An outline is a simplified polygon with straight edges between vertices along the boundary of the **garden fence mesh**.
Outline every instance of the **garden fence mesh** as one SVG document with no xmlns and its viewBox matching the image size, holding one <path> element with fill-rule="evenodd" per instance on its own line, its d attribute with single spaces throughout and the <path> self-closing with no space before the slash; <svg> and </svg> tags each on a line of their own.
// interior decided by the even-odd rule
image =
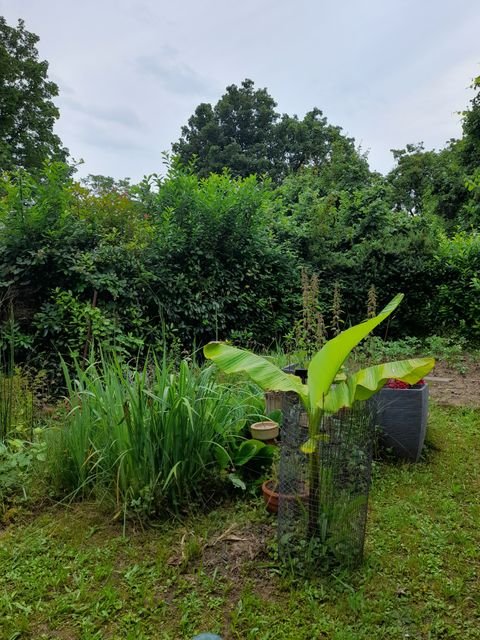
<svg viewBox="0 0 480 640">
<path fill-rule="evenodd" d="M 309 439 L 308 425 L 305 412 L 294 395 L 286 393 L 283 399 L 283 415 L 279 478 L 278 538 L 280 558 L 301 572 L 315 572 L 330 569 L 332 565 L 353 566 L 361 561 L 363 554 L 375 424 L 375 408 L 372 402 L 359 403 L 334 415 L 323 415 L 319 436 L 314 452 L 305 454 L 301 450 L 301 445 Z"/>
</svg>

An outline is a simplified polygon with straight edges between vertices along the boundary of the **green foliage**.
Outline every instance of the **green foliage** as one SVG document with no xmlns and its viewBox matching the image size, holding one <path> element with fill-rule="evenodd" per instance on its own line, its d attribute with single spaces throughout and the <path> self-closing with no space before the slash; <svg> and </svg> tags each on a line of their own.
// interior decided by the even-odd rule
<svg viewBox="0 0 480 640">
<path fill-rule="evenodd" d="M 350 184 L 367 179 L 369 175 L 368 162 L 356 149 L 353 140 L 341 135 L 341 128 L 329 125 L 321 110 L 314 107 L 303 119 L 285 114 L 281 117 L 274 111 L 276 104 L 265 88 L 255 90 L 253 81 L 245 79 L 239 87 L 231 84 L 215 106 L 204 103 L 200 104 L 182 130 L 182 136 L 178 142 L 172 145 L 174 152 L 185 166 L 193 164 L 198 175 L 202 177 L 228 169 L 234 177 L 246 177 L 252 174 L 266 175 L 278 182 L 288 175 L 305 167 L 313 167 L 320 172 L 326 185 L 335 188 L 342 188 L 345 181 Z"/>
<path fill-rule="evenodd" d="M 465 340 L 460 338 L 436 336 L 427 337 L 423 349 L 428 351 L 433 357 L 458 367 L 459 366 L 465 351 Z"/>
<path fill-rule="evenodd" d="M 8 317 L 4 329 L 0 334 L 0 444 L 12 438 L 32 439 L 33 429 L 33 394 L 29 379 L 15 363 L 15 352 L 18 345 L 15 322 L 10 308 Z"/>
<path fill-rule="evenodd" d="M 16 506 L 27 500 L 34 484 L 38 477 L 36 467 L 43 465 L 46 458 L 44 442 L 26 442 L 17 438 L 9 440 L 7 444 L 0 442 L 0 520 L 8 520 L 8 513 L 11 509 L 15 510 Z"/>
<path fill-rule="evenodd" d="M 61 355 L 77 358 L 88 353 L 92 345 L 101 345 L 106 349 L 115 347 L 119 352 L 123 350 L 134 352 L 143 346 L 143 340 L 132 335 L 123 332 L 120 324 L 112 317 L 90 302 L 83 302 L 74 297 L 71 291 L 63 291 L 56 287 L 53 293 L 52 300 L 43 304 L 39 311 L 35 314 L 34 325 L 38 331 L 56 347 Z"/>
<path fill-rule="evenodd" d="M 474 148 L 476 101 L 465 114 L 464 140 L 453 141 L 441 152 L 426 151 L 418 144 L 395 152 L 397 167 L 385 178 L 370 172 L 365 158 L 339 128 L 331 126 L 317 108 L 303 118 L 276 115 L 270 95 L 247 80 L 238 88 L 233 84 L 215 107 L 203 106 L 203 115 L 184 140 L 186 168 L 174 158 L 164 179 L 152 174 L 136 185 L 102 176 L 91 176 L 80 185 L 72 180 L 70 166 L 50 161 L 31 174 L 24 170 L 2 175 L 0 190 L 0 342 L 4 343 L 12 307 L 16 356 L 19 361 L 58 374 L 58 354 L 68 361 L 71 353 L 84 356 L 101 342 L 135 356 L 168 347 L 179 356 L 213 339 L 232 339 L 241 345 L 268 347 L 287 338 L 296 341 L 299 354 L 316 332 L 319 344 L 323 338 L 322 316 L 329 337 L 364 318 L 367 296 L 373 286 L 380 305 L 402 289 L 408 294 L 404 306 L 384 331 L 388 337 L 456 334 L 470 341 L 478 341 L 478 244 L 474 238 L 480 210 L 477 169 L 465 162 L 466 139 Z M 303 307 L 300 276 L 302 267 L 319 278 L 315 308 L 309 303 L 308 340 L 296 321 Z M 190 144 L 206 145 L 214 128 L 225 143 L 206 152 L 204 169 L 197 165 L 199 176 L 192 173 Z M 251 171 L 272 175 L 272 181 L 248 175 Z M 232 173 L 212 173 L 230 165 Z M 231 142 L 234 129 L 240 141 Z M 330 292 L 336 289 L 335 304 Z"/>
<path fill-rule="evenodd" d="M 98 364 L 91 363 L 85 370 L 77 366 L 74 378 L 65 370 L 70 408 L 64 424 L 51 430 L 48 435 L 49 463 L 55 486 L 63 492 L 86 496 L 105 492 L 116 505 L 117 513 L 136 513 L 142 516 L 161 515 L 167 510 L 179 512 L 199 502 L 207 503 L 221 488 L 222 482 L 230 481 L 241 487 L 241 482 L 236 472 L 259 456 L 265 465 L 271 460 L 271 450 L 263 444 L 247 445 L 242 434 L 248 420 L 253 421 L 259 412 L 259 401 L 247 387 L 227 387 L 216 383 L 210 368 L 197 372 L 184 361 L 177 374 L 163 361 L 148 361 L 140 371 L 130 368 L 117 359 L 105 358 Z"/>
<path fill-rule="evenodd" d="M 437 151 L 425 151 L 422 143 L 415 145 L 407 145 L 405 149 L 392 151 L 397 164 L 388 176 L 388 180 L 394 189 L 393 202 L 397 210 L 404 210 L 417 215 L 432 214 L 441 220 L 446 230 L 450 233 L 461 230 L 477 229 L 480 222 L 480 201 L 476 183 L 476 173 L 480 164 L 480 80 L 475 78 L 471 87 L 478 91 L 471 101 L 470 108 L 463 112 L 463 137 L 459 140 L 450 140 L 444 149 Z"/>
<path fill-rule="evenodd" d="M 470 233 L 462 232 L 456 234 L 450 238 L 443 236 L 436 259 L 438 262 L 439 282 L 435 298 L 435 307 L 437 327 L 446 329 L 453 327 L 456 334 L 478 342 L 480 337 L 480 234 L 475 231 Z"/>
<path fill-rule="evenodd" d="M 214 175 L 202 180 L 173 165 L 166 180 L 158 181 L 158 193 L 151 196 L 150 203 L 152 222 L 155 226 L 154 256 L 149 257 L 149 268 L 155 265 L 156 281 L 152 287 L 166 323 L 175 327 L 184 343 L 202 343 L 217 336 L 228 336 L 232 332 L 254 332 L 254 340 L 258 343 L 269 344 L 287 331 L 298 284 L 294 261 L 287 251 L 271 240 L 265 210 L 271 196 L 268 186 L 259 183 L 255 177 L 233 180 L 226 174 Z"/>
<path fill-rule="evenodd" d="M 274 124 L 279 115 L 274 110 L 276 104 L 265 89 L 254 90 L 254 83 L 246 78 L 239 87 L 231 84 L 215 106 L 204 103 L 199 105 L 189 120 L 187 126 L 182 127 L 182 138 L 173 147 L 174 152 L 178 154 L 183 163 L 187 164 L 194 160 L 199 176 L 205 177 L 214 172 L 221 173 L 227 166 L 235 177 L 246 177 L 254 173 L 268 173 L 274 160 L 271 150 L 271 138 Z"/>
<path fill-rule="evenodd" d="M 271 239 L 265 211 L 272 192 L 253 177 L 236 181 L 225 175 L 200 180 L 174 165 L 165 179 L 152 178 L 135 188 L 103 186 L 91 192 L 72 181 L 64 164 L 46 165 L 39 177 L 21 173 L 5 178 L 4 198 L 0 202 L 0 222 L 6 230 L 0 238 L 0 295 L 13 309 L 17 338 L 24 343 L 18 356 L 50 371 L 58 367 L 58 353 L 68 360 L 70 351 L 84 355 L 90 346 L 101 340 L 135 353 L 149 348 L 162 349 L 165 338 L 190 350 L 193 345 L 220 335 L 252 335 L 256 343 L 268 344 L 285 334 L 296 303 L 297 277 L 293 258 Z M 0 307 L 0 324 L 8 319 Z"/>
<path fill-rule="evenodd" d="M 377 336 L 372 336 L 366 342 L 355 351 L 355 356 L 357 361 L 364 362 L 362 361 L 370 362 L 374 361 L 379 362 L 390 359 L 394 359 L 418 355 L 421 350 L 422 342 L 419 338 L 408 336 L 401 339 L 387 341 Z M 430 350 L 427 352 L 437 357 L 437 354 Z"/>
<path fill-rule="evenodd" d="M 431 334 L 432 315 L 425 301 L 433 300 L 437 278 L 435 256 L 439 242 L 440 230 L 432 218 L 411 215 L 404 211 L 393 211 L 389 204 L 392 190 L 382 179 L 375 179 L 367 187 L 324 195 L 321 178 L 310 172 L 303 172 L 286 180 L 278 190 L 278 197 L 272 202 L 273 231 L 278 239 L 294 253 L 319 276 L 319 309 L 325 318 L 330 314 L 331 294 L 336 282 L 341 290 L 350 292 L 342 300 L 343 321 L 347 326 L 363 317 L 369 290 L 373 284 L 381 301 L 386 300 L 401 289 L 409 293 L 389 333 Z"/>
<path fill-rule="evenodd" d="M 392 203 L 396 210 L 405 211 L 413 215 L 434 214 L 446 229 L 451 230 L 459 227 L 468 228 L 474 220 L 470 211 L 473 200 L 469 195 L 466 185 L 467 174 L 461 158 L 461 141 L 452 140 L 442 151 L 425 151 L 422 143 L 415 145 L 407 145 L 406 149 L 393 151 L 396 165 L 386 178 L 393 188 Z"/>
<path fill-rule="evenodd" d="M 461 359 L 465 349 L 465 340 L 457 336 L 446 337 L 435 335 L 422 339 L 411 336 L 400 339 L 386 341 L 377 336 L 373 336 L 361 346 L 355 350 L 355 361 L 359 363 L 382 362 L 393 359 L 423 356 L 428 354 L 437 359 L 455 366 L 460 366 Z"/>
<path fill-rule="evenodd" d="M 7 372 L 0 372 L 0 442 L 3 442 L 10 438 L 32 439 L 34 419 L 34 399 L 29 380 L 17 366 L 13 371 Z"/>
<path fill-rule="evenodd" d="M 141 210 L 141 205 L 124 194 L 113 191 L 96 196 L 72 181 L 67 167 L 59 163 L 46 164 L 39 176 L 32 176 L 23 172 L 4 177 L 4 196 L 0 203 L 0 224 L 4 224 L 5 232 L 0 238 L 0 295 L 6 301 L 0 311 L 0 320 L 9 321 L 2 311 L 12 307 L 16 326 L 15 339 L 22 344 L 18 351 L 19 357 L 29 360 L 39 368 L 58 369 L 58 352 L 68 359 L 70 350 L 81 354 L 99 339 L 136 351 L 146 342 L 157 346 L 162 340 L 162 323 L 152 321 L 145 307 L 145 292 L 154 275 L 146 269 L 144 251 L 150 244 L 151 226 Z"/>
<path fill-rule="evenodd" d="M 288 349 L 290 353 L 294 354 L 296 359 L 310 359 L 316 351 L 322 347 L 325 341 L 326 329 L 323 316 L 319 309 L 319 282 L 317 274 L 309 275 L 306 269 L 302 269 L 301 279 L 302 285 L 302 310 L 301 317 L 295 321 L 292 329 L 285 337 Z"/>
<path fill-rule="evenodd" d="M 296 376 L 285 373 L 266 359 L 223 343 L 210 343 L 204 347 L 204 354 L 227 373 L 245 373 L 265 391 L 295 392 L 306 409 L 308 417 L 308 440 L 300 446 L 302 452 L 308 455 L 308 507 L 306 511 L 308 522 L 308 538 L 321 542 L 320 548 L 313 550 L 312 560 L 325 551 L 324 544 L 326 537 L 331 537 L 336 525 L 335 518 L 341 514 L 330 507 L 330 499 L 333 494 L 328 490 L 324 494 L 323 489 L 331 484 L 329 478 L 335 462 L 321 455 L 322 443 L 329 440 L 328 421 L 343 408 L 352 408 L 355 402 L 367 400 L 383 386 L 390 377 L 413 384 L 418 381 L 434 367 L 433 358 L 414 359 L 371 366 L 346 376 L 341 369 L 354 347 L 397 308 L 404 296 L 399 293 L 378 315 L 346 330 L 327 342 L 312 359 L 308 367 L 308 377 L 306 385 Z"/>
<path fill-rule="evenodd" d="M 205 358 L 212 360 L 227 374 L 244 372 L 265 391 L 293 391 L 299 396 L 307 411 L 309 418 L 310 441 L 318 441 L 320 425 L 324 412 L 332 414 L 345 407 L 351 407 L 356 400 L 366 400 L 383 386 L 388 379 L 392 377 L 412 384 L 420 379 L 434 367 L 434 359 L 428 358 L 388 363 L 358 371 L 347 377 L 342 372 L 342 367 L 353 349 L 359 343 L 393 312 L 403 299 L 403 294 L 398 294 L 378 315 L 346 330 L 327 342 L 312 359 L 308 367 L 308 385 L 302 384 L 298 377 L 285 373 L 268 360 L 249 352 L 223 343 L 213 342 L 204 347 Z"/>
<path fill-rule="evenodd" d="M 58 95 L 58 86 L 47 78 L 48 62 L 38 60 L 38 52 L 35 46 L 39 39 L 36 35 L 27 31 L 23 20 L 19 20 L 17 27 L 9 27 L 4 18 L 0 18 L 0 170 L 10 170 L 20 167 L 28 169 L 39 169 L 46 158 L 65 159 L 68 150 L 62 148 L 60 138 L 52 132 L 54 125 L 59 116 L 59 111 L 51 99 Z"/>
<path fill-rule="evenodd" d="M 461 144 L 461 151 L 462 159 L 468 173 L 472 173 L 477 170 L 480 165 L 480 75 L 473 80 L 472 86 L 477 92 L 471 101 L 470 108 L 463 113 L 463 138 Z"/>
<path fill-rule="evenodd" d="M 424 208 L 424 194 L 431 183 L 436 156 L 435 152 L 425 152 L 423 142 L 416 145 L 409 144 L 403 149 L 392 151 L 396 166 L 390 173 L 388 177 L 393 187 L 393 200 L 396 210 L 405 210 L 412 215 L 421 212 Z"/>
</svg>

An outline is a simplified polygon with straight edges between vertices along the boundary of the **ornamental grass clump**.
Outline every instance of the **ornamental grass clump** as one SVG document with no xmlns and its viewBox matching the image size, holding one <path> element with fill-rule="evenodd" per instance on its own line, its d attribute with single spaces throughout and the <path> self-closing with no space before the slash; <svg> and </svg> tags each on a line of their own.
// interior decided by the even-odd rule
<svg viewBox="0 0 480 640">
<path fill-rule="evenodd" d="M 244 385 L 229 386 L 218 384 L 213 376 L 213 368 L 195 369 L 183 360 L 177 373 L 164 359 L 161 363 L 153 359 L 138 371 L 113 358 L 105 358 L 99 363 L 93 363 L 83 369 L 78 365 L 73 375 L 64 368 L 68 393 L 69 410 L 63 425 L 52 430 L 49 435 L 50 466 L 57 488 L 74 496 L 106 495 L 114 499 L 119 514 L 133 510 L 144 515 L 154 515 L 166 510 L 180 512 L 193 503 L 207 502 L 233 465 L 232 460 L 241 448 L 244 440 L 241 434 L 248 420 L 253 421 L 261 410 L 261 400 Z M 242 461 L 255 455 L 256 451 L 243 449 Z"/>
</svg>

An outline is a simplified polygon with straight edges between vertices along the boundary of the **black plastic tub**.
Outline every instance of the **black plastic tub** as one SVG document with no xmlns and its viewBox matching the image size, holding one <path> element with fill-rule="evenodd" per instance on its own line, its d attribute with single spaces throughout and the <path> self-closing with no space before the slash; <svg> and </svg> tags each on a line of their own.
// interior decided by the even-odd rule
<svg viewBox="0 0 480 640">
<path fill-rule="evenodd" d="M 286 373 L 295 375 L 301 378 L 303 384 L 306 384 L 308 376 L 308 370 L 299 366 L 298 364 L 290 364 L 285 367 L 281 370 Z"/>
<path fill-rule="evenodd" d="M 381 429 L 383 442 L 386 447 L 392 450 L 395 455 L 402 459 L 415 462 L 419 460 L 425 439 L 427 426 L 429 387 L 425 384 L 421 386 L 407 389 L 398 389 L 384 388 L 376 394 L 377 423 Z"/>
</svg>

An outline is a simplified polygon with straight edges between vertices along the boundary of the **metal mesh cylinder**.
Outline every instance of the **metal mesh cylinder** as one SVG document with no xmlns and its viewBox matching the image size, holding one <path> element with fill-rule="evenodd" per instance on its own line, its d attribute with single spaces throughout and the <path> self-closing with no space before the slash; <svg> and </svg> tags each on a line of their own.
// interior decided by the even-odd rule
<svg viewBox="0 0 480 640">
<path fill-rule="evenodd" d="M 303 454 L 300 447 L 309 437 L 302 410 L 296 399 L 289 394 L 285 394 L 283 406 L 283 417 L 279 487 L 278 536 L 280 558 L 300 572 L 312 572 L 327 570 L 334 565 L 353 566 L 362 560 L 364 544 L 368 496 L 370 484 L 375 415 L 371 402 L 359 403 L 350 409 L 341 411 L 334 415 L 324 415 L 318 433 L 315 449 L 312 453 Z"/>
</svg>

